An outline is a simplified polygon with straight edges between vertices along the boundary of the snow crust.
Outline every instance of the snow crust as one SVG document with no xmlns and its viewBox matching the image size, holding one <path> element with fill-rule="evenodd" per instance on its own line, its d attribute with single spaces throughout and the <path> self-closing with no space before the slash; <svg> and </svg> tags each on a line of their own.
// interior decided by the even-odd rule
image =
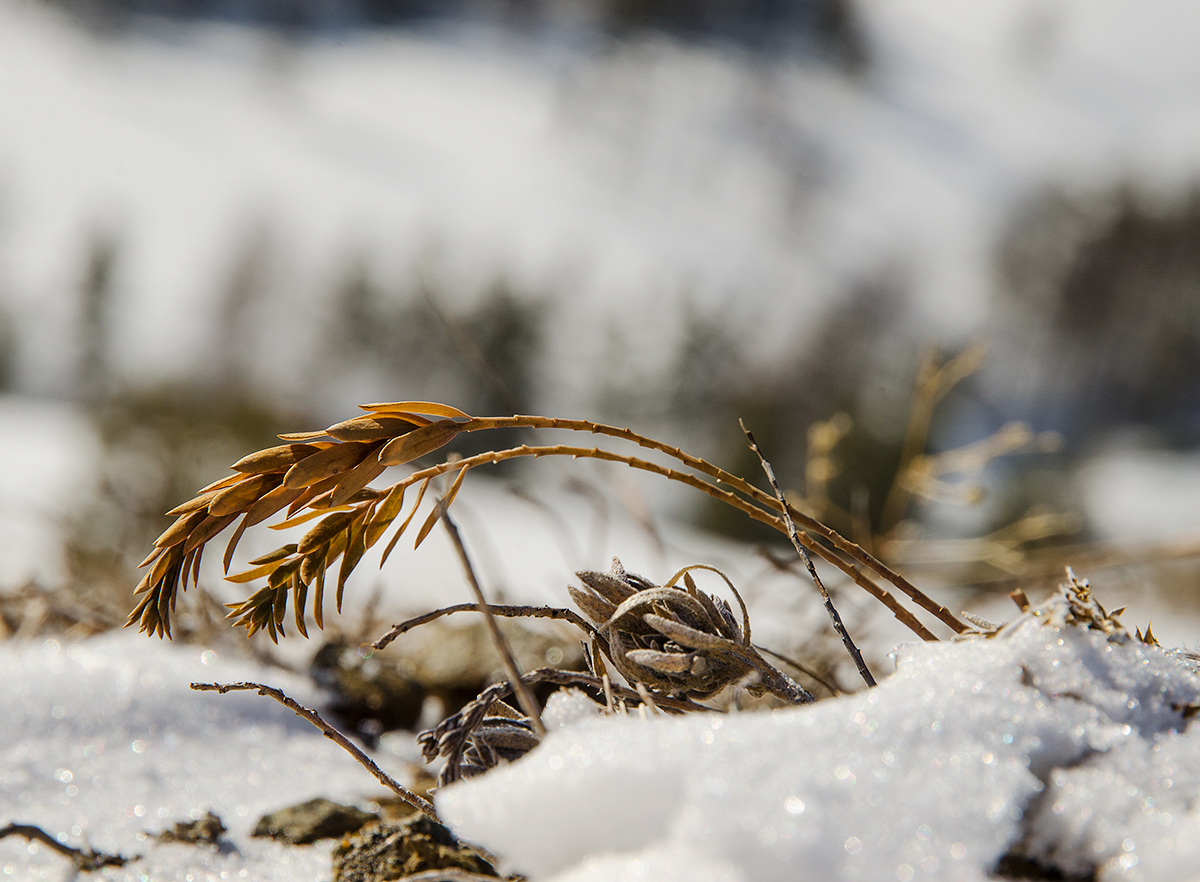
<svg viewBox="0 0 1200 882">
<path fill-rule="evenodd" d="M 309 724 L 270 699 L 251 693 L 216 694 L 191 692 L 189 682 L 267 681 L 310 707 L 318 696 L 308 679 L 194 646 L 174 646 L 125 632 L 66 646 L 52 639 L 31 643 L 0 643 L 0 823 L 33 823 L 77 848 L 84 843 L 109 854 L 144 855 L 140 861 L 96 874 L 99 879 L 204 882 L 238 879 L 293 881 L 328 878 L 330 842 L 295 849 L 249 835 L 261 815 L 318 796 L 358 803 L 379 789 L 361 766 Z M 76 878 L 67 860 L 45 848 L 12 836 L 0 842 L 0 879 L 55 880 Z M 217 851 L 180 844 L 160 844 L 146 836 L 199 817 L 206 808 L 218 815 L 229 829 L 227 846 Z M 395 755 L 378 760 L 399 779 L 406 780 L 405 764 Z"/>
<path fill-rule="evenodd" d="M 538 750 L 513 765 L 444 790 L 438 808 L 460 834 L 501 852 L 533 879 L 577 882 L 644 878 L 660 880 L 874 880 L 927 878 L 982 880 L 1023 836 L 1029 855 L 1076 873 L 1100 866 L 1100 879 L 1194 879 L 1199 813 L 1192 807 L 1200 780 L 1200 743 L 1190 736 L 1181 709 L 1198 699 L 1200 684 L 1191 664 L 1180 656 L 1134 642 L 1115 643 L 1099 632 L 1029 620 L 994 638 L 898 648 L 897 672 L 875 690 L 801 709 L 712 717 L 592 719 L 554 732 Z"/>
</svg>

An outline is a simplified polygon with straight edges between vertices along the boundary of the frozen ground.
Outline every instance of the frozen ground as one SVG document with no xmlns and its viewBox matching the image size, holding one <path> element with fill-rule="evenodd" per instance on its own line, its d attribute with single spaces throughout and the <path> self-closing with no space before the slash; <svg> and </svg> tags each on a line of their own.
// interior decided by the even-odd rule
<svg viewBox="0 0 1200 882">
<path fill-rule="evenodd" d="M 1130 641 L 1086 603 L 1058 599 L 993 637 L 898 648 L 898 671 L 872 691 L 795 710 L 675 719 L 596 718 L 563 701 L 549 740 L 520 762 L 440 793 L 438 808 L 456 831 L 495 850 L 535 880 L 821 880 L 983 879 L 1014 846 L 1027 858 L 1082 876 L 1097 867 L 1099 880 L 1193 880 L 1200 837 L 1200 750 L 1188 722 L 1200 705 L 1200 680 L 1190 657 Z M 96 877 L 129 880 L 320 880 L 329 877 L 328 844 L 289 849 L 247 836 L 260 813 L 319 795 L 360 802 L 377 793 L 365 770 L 273 701 L 248 694 L 199 695 L 186 689 L 190 681 L 266 680 L 311 704 L 312 688 L 292 675 L 190 646 L 170 646 L 126 632 L 73 645 L 53 640 L 0 644 L 0 661 L 8 686 L 0 692 L 0 819 L 39 824 L 70 842 L 143 859 Z M 13 879 L 76 879 L 61 856 L 10 838 L 0 843 L 0 874 Z M 207 809 L 217 812 L 231 830 L 222 851 L 159 844 L 145 836 Z M 414 752 L 408 739 L 392 739 L 378 761 L 401 779 Z"/>
</svg>

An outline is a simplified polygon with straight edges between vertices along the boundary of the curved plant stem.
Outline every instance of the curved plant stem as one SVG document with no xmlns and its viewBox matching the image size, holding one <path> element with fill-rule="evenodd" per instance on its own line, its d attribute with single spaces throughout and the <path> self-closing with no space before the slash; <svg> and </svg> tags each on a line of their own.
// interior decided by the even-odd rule
<svg viewBox="0 0 1200 882">
<path fill-rule="evenodd" d="M 456 469 L 496 463 L 519 457 L 569 456 L 575 458 L 589 458 L 619 463 L 685 484 L 736 508 L 752 518 L 768 525 L 786 535 L 787 529 L 784 520 L 732 492 L 694 475 L 635 457 L 593 447 L 589 448 L 560 445 L 546 446 L 523 445 L 501 451 L 490 451 L 458 460 L 445 462 L 410 474 L 396 484 L 405 487 L 434 478 Z M 807 535 L 800 535 L 799 540 L 804 546 L 836 567 L 887 607 L 897 619 L 924 640 L 933 641 L 938 639 L 889 593 L 867 577 L 855 566 Z"/>
<path fill-rule="evenodd" d="M 589 623 L 572 610 L 549 607 L 510 605 L 489 605 L 488 610 L 495 616 L 515 618 L 549 618 L 567 621 L 578 627 L 586 633 L 593 633 L 594 629 Z M 402 623 L 395 625 L 384 635 L 372 644 L 373 649 L 382 650 L 401 635 L 414 628 L 428 623 L 444 616 L 461 612 L 479 612 L 478 603 L 465 603 L 443 608 L 409 619 Z"/>
<path fill-rule="evenodd" d="M 628 429 L 584 420 L 559 419 L 530 415 L 515 415 L 511 417 L 473 418 L 460 423 L 461 431 L 468 432 L 499 428 L 549 428 L 603 435 L 623 439 L 674 458 L 685 465 L 735 489 L 761 505 L 781 512 L 786 511 L 803 528 L 823 538 L 848 557 L 878 574 L 957 633 L 963 633 L 969 627 L 943 605 L 936 602 L 908 580 L 861 547 L 825 525 L 759 489 L 743 479 L 691 454 Z M 775 527 L 782 532 L 786 532 L 781 521 Z M 809 549 L 819 554 L 813 546 L 805 543 Z M 830 557 L 820 554 L 832 563 Z"/>
<path fill-rule="evenodd" d="M 398 795 L 402 800 L 436 821 L 440 820 L 432 804 L 417 794 L 400 784 L 384 772 L 342 733 L 322 719 L 317 712 L 301 705 L 278 689 L 254 682 L 240 682 L 232 684 L 190 683 L 190 688 L 197 691 L 215 691 L 222 694 L 232 691 L 256 691 L 260 694 L 271 697 L 314 725 L 328 738 L 336 743 L 349 753 L 386 787 Z"/>
</svg>

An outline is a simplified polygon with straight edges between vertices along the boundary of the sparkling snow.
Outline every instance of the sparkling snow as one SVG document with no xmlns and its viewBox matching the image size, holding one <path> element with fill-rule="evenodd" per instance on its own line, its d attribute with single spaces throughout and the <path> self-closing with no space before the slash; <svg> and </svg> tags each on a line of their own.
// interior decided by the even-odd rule
<svg viewBox="0 0 1200 882">
<path fill-rule="evenodd" d="M 896 672 L 873 690 L 799 709 L 677 718 L 600 717 L 569 697 L 555 703 L 548 740 L 523 760 L 440 792 L 437 807 L 458 834 L 489 847 L 536 880 L 853 880 L 936 878 L 982 881 L 1016 843 L 1028 857 L 1076 874 L 1097 867 L 1099 880 L 1194 880 L 1200 830 L 1200 750 L 1188 721 L 1200 703 L 1200 678 L 1185 655 L 1063 623 L 1052 602 L 1040 620 L 1024 616 L 993 637 L 899 647 Z M 361 803 L 379 792 L 365 771 L 308 725 L 268 699 L 245 693 L 222 696 L 189 692 L 189 681 L 259 679 L 281 687 L 305 704 L 318 700 L 309 684 L 291 674 L 189 646 L 171 646 L 126 632 L 66 646 L 53 639 L 0 645 L 0 663 L 11 686 L 0 693 L 0 819 L 40 825 L 71 843 L 144 858 L 98 878 L 320 880 L 329 875 L 329 844 L 289 849 L 248 835 L 259 814 L 318 795 Z M 69 879 L 74 873 L 60 856 L 11 838 L 0 843 L 0 875 L 16 879 Z M 156 842 L 146 836 L 208 808 L 231 828 L 221 851 Z M 401 778 L 414 752 L 406 739 L 390 739 L 379 762 Z"/>
<path fill-rule="evenodd" d="M 1193 807 L 1200 778 L 1200 746 L 1188 735 L 1182 710 L 1200 698 L 1200 683 L 1190 662 L 1156 648 L 1108 642 L 1101 633 L 1028 621 L 995 638 L 900 648 L 897 673 L 868 693 L 772 713 L 671 719 L 597 719 L 556 731 L 536 752 L 509 767 L 443 791 L 437 805 L 458 833 L 505 854 L 513 867 L 541 880 L 793 880 L 982 879 L 1027 831 L 1029 854 L 1077 874 L 1099 865 L 1102 879 L 1194 879 L 1200 814 Z"/>
</svg>

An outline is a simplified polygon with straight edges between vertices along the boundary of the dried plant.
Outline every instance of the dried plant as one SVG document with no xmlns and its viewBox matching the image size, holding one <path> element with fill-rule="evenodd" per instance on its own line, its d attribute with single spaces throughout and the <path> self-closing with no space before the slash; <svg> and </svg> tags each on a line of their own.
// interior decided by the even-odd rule
<svg viewBox="0 0 1200 882">
<path fill-rule="evenodd" d="M 661 584 L 628 572 L 615 559 L 611 572 L 578 572 L 582 586 L 567 589 L 584 616 L 567 609 L 489 605 L 449 511 L 469 469 L 522 457 L 566 456 L 616 462 L 692 486 L 785 533 L 806 563 L 834 624 L 868 686 L 875 684 L 835 609 L 809 554 L 823 558 L 873 595 L 924 640 L 937 637 L 877 579 L 884 580 L 957 634 L 970 627 L 863 549 L 788 504 L 768 463 L 746 432 L 772 486 L 770 493 L 705 461 L 629 430 L 588 421 L 526 416 L 475 418 L 453 407 L 431 402 L 408 401 L 364 406 L 367 414 L 318 431 L 280 436 L 285 443 L 247 456 L 233 465 L 234 474 L 210 485 L 170 513 L 176 520 L 157 540 L 136 593 L 143 596 L 127 620 L 147 633 L 170 637 L 172 611 L 179 592 L 197 580 L 203 551 L 223 530 L 234 528 L 223 555 L 226 573 L 243 532 L 283 511 L 279 528 L 309 525 L 302 537 L 250 562 L 249 569 L 228 577 L 233 583 L 267 582 L 250 596 L 230 605 L 232 617 L 251 634 L 262 629 L 275 641 L 283 634 L 289 602 L 297 629 L 305 635 L 307 615 L 323 628 L 327 574 L 338 564 L 332 583 L 339 611 L 346 580 L 370 548 L 388 537 L 382 561 L 414 522 L 433 480 L 453 476 L 416 529 L 414 545 L 419 545 L 441 519 L 456 548 L 477 602 L 444 608 L 395 626 L 374 645 L 380 649 L 410 628 L 459 611 L 483 612 L 508 677 L 418 739 L 427 758 L 445 757 L 441 783 L 480 772 L 525 754 L 546 734 L 529 685 L 545 682 L 585 687 L 612 712 L 633 706 L 665 714 L 710 709 L 701 703 L 730 686 L 798 705 L 815 700 L 812 694 L 768 662 L 752 643 L 748 610 L 734 584 L 720 570 L 701 564 L 685 567 Z M 567 430 L 623 440 L 672 459 L 684 469 L 600 447 L 522 445 L 463 458 L 452 455 L 380 489 L 370 486 L 388 467 L 405 465 L 438 451 L 462 434 L 515 428 Z M 588 673 L 545 669 L 523 674 L 517 667 L 495 618 L 512 616 L 551 617 L 576 625 L 587 642 Z M 314 715 L 260 684 L 195 685 L 209 690 L 254 689 L 283 701 L 340 744 L 346 739 Z M 710 571 L 721 577 L 738 605 L 737 615 L 726 600 L 699 590 L 692 573 Z M 416 498 L 405 513 L 405 492 L 416 484 Z M 613 683 L 609 665 L 629 684 Z M 520 711 L 503 701 L 514 695 Z"/>
<path fill-rule="evenodd" d="M 265 629 L 274 641 L 283 631 L 289 600 L 297 629 L 304 635 L 311 594 L 313 621 L 323 628 L 326 573 L 340 561 L 335 578 L 335 601 L 339 611 L 346 579 L 370 548 L 392 532 L 383 554 L 384 561 L 415 519 L 431 481 L 450 472 L 456 474 L 443 500 L 449 507 L 471 468 L 523 457 L 565 456 L 617 462 L 693 487 L 786 534 L 784 510 L 803 531 L 796 540 L 812 554 L 827 561 L 887 606 L 894 616 L 925 640 L 938 638 L 877 579 L 884 580 L 957 634 L 969 626 L 861 547 L 772 495 L 704 460 L 630 430 L 588 421 L 528 416 L 474 418 L 453 407 L 435 403 L 410 401 L 362 406 L 368 413 L 318 431 L 280 436 L 287 443 L 251 454 L 233 465 L 234 474 L 202 489 L 196 497 L 168 513 L 177 519 L 156 541 L 152 552 L 141 564 L 147 570 L 135 593 L 143 595 L 126 624 L 138 623 L 142 631 L 169 637 L 173 609 L 179 591 L 198 579 L 201 557 L 208 543 L 237 522 L 223 554 L 226 572 L 243 532 L 284 511 L 278 530 L 316 521 L 299 540 L 249 562 L 250 569 L 227 578 L 242 584 L 266 578 L 266 585 L 232 608 L 234 619 L 251 633 Z M 688 471 L 595 446 L 525 445 L 442 462 L 413 472 L 385 489 L 368 486 L 390 466 L 404 465 L 441 449 L 460 434 L 510 428 L 567 430 L 622 439 L 675 460 Z M 436 524 L 440 509 L 432 506 L 415 535 L 418 546 Z M 407 489 L 417 485 L 417 498 L 401 521 Z"/>
<path fill-rule="evenodd" d="M 609 573 L 577 572 L 586 589 L 568 588 L 572 598 L 597 627 L 597 635 L 602 651 L 628 682 L 644 684 L 663 694 L 703 700 L 730 685 L 744 683 L 752 695 L 768 692 L 794 705 L 815 700 L 811 694 L 763 659 L 751 644 L 749 615 L 739 593 L 726 576 L 717 569 L 699 563 L 680 571 L 660 587 L 641 576 L 626 573 L 618 559 Z M 690 572 L 699 568 L 720 574 L 737 599 L 742 613 L 740 622 L 726 601 L 698 590 Z"/>
</svg>

